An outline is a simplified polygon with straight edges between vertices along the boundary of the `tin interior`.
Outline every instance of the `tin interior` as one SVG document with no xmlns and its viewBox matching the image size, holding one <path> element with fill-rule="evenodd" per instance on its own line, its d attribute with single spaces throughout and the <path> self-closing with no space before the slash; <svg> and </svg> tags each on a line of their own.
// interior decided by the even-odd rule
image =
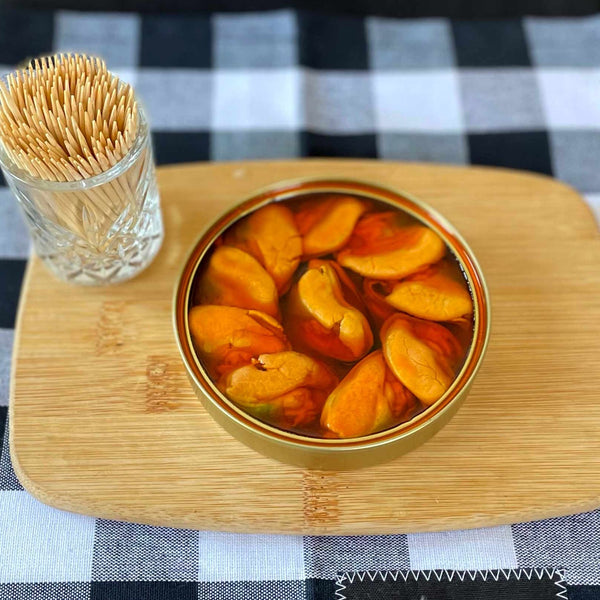
<svg viewBox="0 0 600 600">
<path fill-rule="evenodd" d="M 455 228 L 443 217 L 419 201 L 401 193 L 364 182 L 331 179 L 327 180 L 309 180 L 285 182 L 262 191 L 242 202 L 221 217 L 200 236 L 185 264 L 175 292 L 174 321 L 178 344 L 188 372 L 198 389 L 228 417 L 255 434 L 295 446 L 336 450 L 358 449 L 383 444 L 412 435 L 437 419 L 471 381 L 480 366 L 489 336 L 490 321 L 487 289 L 480 268 L 472 252 Z M 234 404 L 215 386 L 195 352 L 189 330 L 188 317 L 190 296 L 197 271 L 214 241 L 232 224 L 267 204 L 319 193 L 347 193 L 382 202 L 406 212 L 439 234 L 457 259 L 469 286 L 474 302 L 473 339 L 466 358 L 452 385 L 438 401 L 409 420 L 391 428 L 358 438 L 340 439 L 327 439 L 305 436 L 274 427 L 255 418 Z"/>
</svg>

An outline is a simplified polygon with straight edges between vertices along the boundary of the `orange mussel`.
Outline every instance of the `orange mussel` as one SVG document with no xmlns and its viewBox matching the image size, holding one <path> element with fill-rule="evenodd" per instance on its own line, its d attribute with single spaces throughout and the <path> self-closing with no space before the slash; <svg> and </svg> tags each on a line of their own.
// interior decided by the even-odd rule
<svg viewBox="0 0 600 600">
<path fill-rule="evenodd" d="M 366 203 L 352 196 L 340 195 L 332 195 L 327 197 L 309 201 L 303 204 L 296 213 L 295 218 L 299 231 L 302 236 L 303 252 L 304 257 L 312 257 L 321 256 L 335 251 L 342 247 L 349 239 L 357 221 L 366 209 Z"/>
<path fill-rule="evenodd" d="M 386 364 L 381 350 L 371 353 L 356 364 L 327 398 L 321 416 L 321 425 L 341 438 L 357 437 L 370 434 L 390 426 L 395 422 L 406 418 L 418 404 L 414 395 L 395 378 Z"/>
<path fill-rule="evenodd" d="M 381 328 L 381 337 L 382 347 L 386 362 L 396 377 L 425 405 L 431 405 L 443 395 L 453 382 L 463 351 L 461 345 L 455 336 L 441 324 L 412 317 L 402 313 L 397 313 L 388 319 Z"/>
<path fill-rule="evenodd" d="M 366 286 L 370 294 L 378 297 L 377 307 L 382 302 L 396 309 L 420 318 L 436 321 L 454 321 L 461 318 L 470 316 L 473 311 L 473 300 L 457 267 L 445 260 L 398 281 L 368 282 Z M 382 314 L 386 311 L 381 307 Z"/>
<path fill-rule="evenodd" d="M 373 337 L 368 320 L 357 306 L 358 293 L 350 280 L 339 266 L 331 261 L 311 260 L 307 269 L 290 291 L 285 312 L 286 327 L 291 338 L 300 347 L 316 351 L 322 355 L 344 361 L 356 360 L 365 354 L 373 345 Z"/>
<path fill-rule="evenodd" d="M 196 304 L 213 304 L 259 310 L 275 317 L 279 317 L 278 293 L 274 280 L 258 261 L 251 255 L 233 246 L 222 245 L 215 248 L 205 271 L 201 276 L 196 289 L 195 300 Z"/>
<path fill-rule="evenodd" d="M 280 204 L 272 204 L 258 210 L 244 219 L 225 234 L 224 239 L 226 244 L 240 248 L 257 259 L 273 279 L 279 292 L 284 292 L 300 262 L 302 251 L 302 239 L 296 225 L 292 211 L 288 208 Z"/>
<path fill-rule="evenodd" d="M 219 383 L 222 390 L 233 400 L 256 416 L 290 426 L 305 425 L 317 419 L 328 394 L 337 384 L 337 378 L 323 363 L 308 356 L 294 351 L 286 351 L 261 355 L 249 364 L 232 371 L 222 378 Z"/>
<path fill-rule="evenodd" d="M 189 322 L 190 332 L 196 349 L 212 375 L 218 377 L 240 366 L 250 363 L 252 359 L 262 354 L 289 350 L 290 346 L 282 327 L 273 317 L 259 311 L 219 305 L 194 306 L 189 313 Z"/>
<path fill-rule="evenodd" d="M 365 277 L 377 279 L 400 279 L 418 271 L 438 261 L 444 256 L 446 249 L 444 242 L 438 234 L 429 228 L 411 221 L 407 216 L 397 212 L 387 211 L 366 214 L 358 222 L 348 242 L 337 254 L 337 260 L 343 266 Z"/>
</svg>

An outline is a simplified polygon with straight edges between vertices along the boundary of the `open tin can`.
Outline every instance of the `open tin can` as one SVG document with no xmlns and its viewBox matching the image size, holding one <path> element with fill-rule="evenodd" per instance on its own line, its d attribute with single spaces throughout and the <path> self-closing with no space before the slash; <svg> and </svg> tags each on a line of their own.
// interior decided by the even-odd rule
<svg viewBox="0 0 600 600">
<path fill-rule="evenodd" d="M 234 437 L 262 454 L 287 463 L 313 469 L 332 470 L 350 470 L 388 461 L 419 446 L 441 429 L 454 415 L 465 399 L 483 359 L 490 335 L 490 305 L 487 288 L 480 268 L 471 250 L 458 232 L 445 218 L 422 202 L 404 193 L 361 181 L 328 179 L 308 180 L 281 182 L 259 191 L 222 216 L 204 232 L 194 246 L 184 266 L 176 286 L 174 298 L 174 325 L 177 342 L 194 391 L 210 415 Z M 471 294 L 473 306 L 472 323 L 472 338 L 464 360 L 451 385 L 441 397 L 405 422 L 361 437 L 339 438 L 316 437 L 281 428 L 257 418 L 227 397 L 212 379 L 195 349 L 190 330 L 189 315 L 197 276 L 214 247 L 215 243 L 232 225 L 271 203 L 296 201 L 328 194 L 350 195 L 367 202 L 405 213 L 439 235 L 458 264 Z"/>
</svg>

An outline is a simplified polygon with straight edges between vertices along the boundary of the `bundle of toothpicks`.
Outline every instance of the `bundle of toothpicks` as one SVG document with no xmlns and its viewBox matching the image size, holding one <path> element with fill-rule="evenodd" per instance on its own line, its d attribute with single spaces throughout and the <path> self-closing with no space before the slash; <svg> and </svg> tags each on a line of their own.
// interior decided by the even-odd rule
<svg viewBox="0 0 600 600">
<path fill-rule="evenodd" d="M 5 83 L 0 80 L 0 141 L 13 163 L 34 178 L 51 182 L 73 182 L 88 179 L 107 171 L 127 155 L 136 139 L 140 120 L 138 107 L 132 87 L 107 70 L 105 62 L 99 58 L 78 54 L 59 54 L 34 60 L 24 69 L 8 75 Z M 69 186 L 69 191 L 56 191 L 56 186 L 42 186 L 34 195 L 37 209 L 58 225 L 92 243 L 99 243 L 103 235 L 120 216 L 134 197 L 141 166 L 126 172 L 97 187 Z"/>
</svg>

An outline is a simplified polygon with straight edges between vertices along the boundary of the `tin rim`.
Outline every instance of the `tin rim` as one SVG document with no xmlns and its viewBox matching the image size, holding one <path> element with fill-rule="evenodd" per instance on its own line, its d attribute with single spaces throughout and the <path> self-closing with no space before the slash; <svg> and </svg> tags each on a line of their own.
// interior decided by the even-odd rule
<svg viewBox="0 0 600 600">
<path fill-rule="evenodd" d="M 193 245 L 176 283 L 173 301 L 173 322 L 177 344 L 187 371 L 194 385 L 223 415 L 257 437 L 299 450 L 319 449 L 329 452 L 340 453 L 379 447 L 406 439 L 431 426 L 442 417 L 470 386 L 482 363 L 489 340 L 491 323 L 489 294 L 480 266 L 468 244 L 452 224 L 433 208 L 407 193 L 373 183 L 345 178 L 299 178 L 278 182 L 260 189 L 244 199 L 205 228 Z M 189 299 L 196 273 L 204 257 L 214 242 L 229 226 L 265 205 L 306 195 L 321 193 L 348 193 L 379 201 L 406 212 L 438 233 L 455 256 L 467 280 L 474 302 L 474 318 L 473 339 L 464 363 L 449 389 L 440 399 L 410 420 L 385 430 L 361 437 L 344 439 L 327 439 L 307 436 L 283 430 L 259 420 L 238 407 L 217 388 L 202 365 L 193 347 L 188 323 Z"/>
</svg>

